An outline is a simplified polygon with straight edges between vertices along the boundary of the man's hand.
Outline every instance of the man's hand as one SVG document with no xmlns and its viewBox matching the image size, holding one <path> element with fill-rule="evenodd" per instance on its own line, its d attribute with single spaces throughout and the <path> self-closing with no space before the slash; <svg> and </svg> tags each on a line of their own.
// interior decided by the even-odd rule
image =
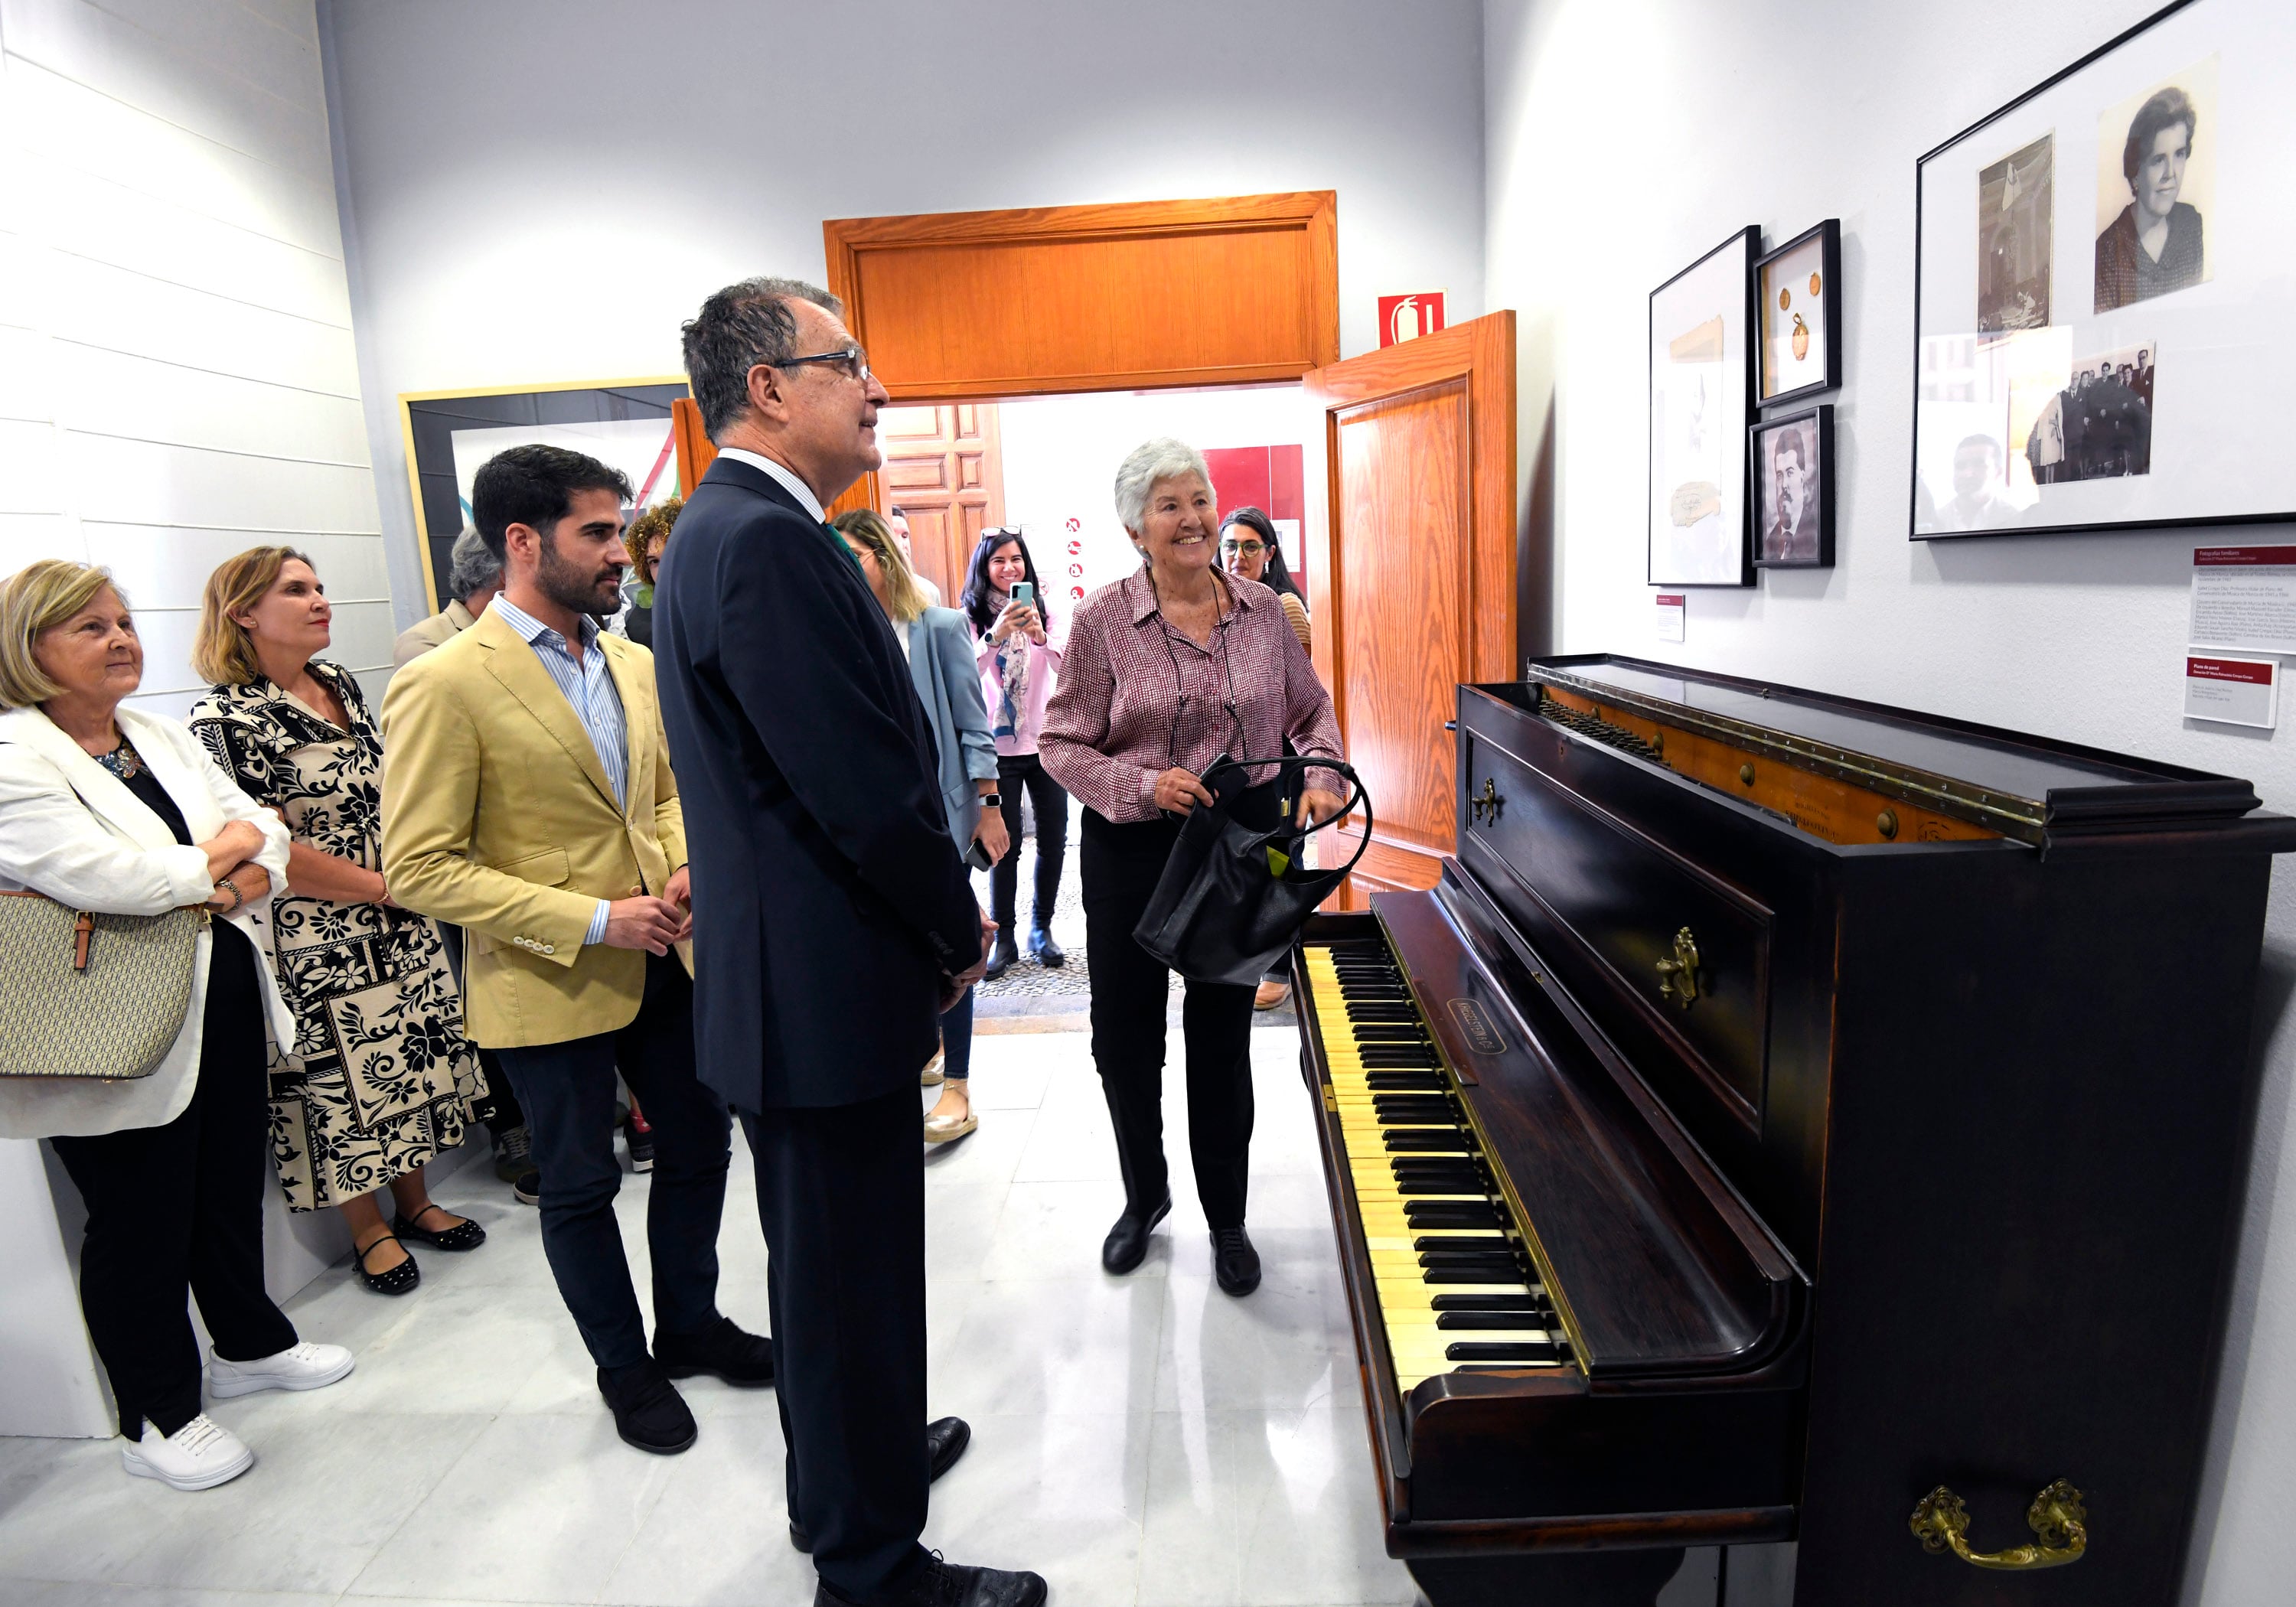
<svg viewBox="0 0 2296 1607">
<path fill-rule="evenodd" d="M 603 941 L 608 946 L 628 949 L 643 949 L 658 955 L 667 954 L 670 946 L 690 936 L 691 921 L 684 910 L 666 899 L 644 895 L 611 902 Z"/>
<path fill-rule="evenodd" d="M 672 873 L 665 888 L 664 898 L 687 911 L 691 911 L 690 866 L 682 866 Z"/>
<path fill-rule="evenodd" d="M 1312 826 L 1339 815 L 1346 800 L 1343 796 L 1320 788 L 1309 788 L 1303 791 L 1296 810 L 1297 822 L 1303 826 Z"/>
<path fill-rule="evenodd" d="M 943 1013 L 955 1004 L 966 990 L 980 980 L 985 972 L 998 924 L 984 912 L 980 912 L 981 936 L 981 951 L 979 958 L 963 972 L 954 975 L 943 974 L 939 1009 Z"/>
<path fill-rule="evenodd" d="M 973 839 L 987 848 L 993 862 L 1001 862 L 1012 847 L 1011 839 L 1003 818 L 1001 809 L 996 808 L 983 808 L 973 832 Z"/>
<path fill-rule="evenodd" d="M 1158 775 L 1153 787 L 1153 801 L 1160 809 L 1185 816 L 1199 803 L 1211 805 L 1217 801 L 1213 794 L 1194 774 L 1176 766 Z"/>
</svg>

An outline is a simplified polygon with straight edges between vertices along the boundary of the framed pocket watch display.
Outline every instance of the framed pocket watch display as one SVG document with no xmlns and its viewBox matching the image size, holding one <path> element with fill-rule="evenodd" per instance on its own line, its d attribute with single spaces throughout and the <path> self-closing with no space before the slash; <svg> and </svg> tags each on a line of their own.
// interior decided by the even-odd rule
<svg viewBox="0 0 2296 1607">
<path fill-rule="evenodd" d="M 1839 220 L 1829 218 L 1764 255 L 1755 263 L 1756 302 L 1759 316 L 1758 399 L 1763 408 L 1805 399 L 1842 384 L 1841 324 Z"/>
</svg>

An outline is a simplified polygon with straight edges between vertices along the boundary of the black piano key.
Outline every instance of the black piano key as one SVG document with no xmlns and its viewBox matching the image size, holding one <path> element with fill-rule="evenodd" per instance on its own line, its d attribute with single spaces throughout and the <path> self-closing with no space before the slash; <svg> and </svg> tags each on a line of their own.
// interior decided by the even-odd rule
<svg viewBox="0 0 2296 1607">
<path fill-rule="evenodd" d="M 1365 1022 L 1354 1025 L 1353 1033 L 1360 1043 L 1411 1043 L 1423 1044 L 1429 1041 L 1427 1035 L 1417 1023 Z"/>
<path fill-rule="evenodd" d="M 1471 1153 L 1473 1148 L 1471 1136 L 1463 1131 L 1430 1128 L 1398 1128 L 1383 1132 L 1384 1144 L 1389 1152 L 1407 1152 L 1431 1153 Z"/>
<path fill-rule="evenodd" d="M 1423 1268 L 1510 1270 L 1519 1275 L 1525 1271 L 1522 1263 L 1511 1250 L 1501 1250 L 1487 1252 L 1455 1251 L 1420 1252 L 1418 1261 Z"/>
<path fill-rule="evenodd" d="M 1456 1183 L 1478 1192 L 1483 1192 L 1490 1183 L 1488 1173 L 1481 1168 L 1471 1166 L 1436 1167 L 1432 1166 L 1393 1166 L 1390 1172 L 1398 1182 Z"/>
<path fill-rule="evenodd" d="M 1436 1325 L 1439 1330 L 1514 1330 L 1541 1326 L 1541 1320 L 1534 1314 L 1515 1310 L 1512 1311 L 1444 1311 L 1438 1317 Z"/>
<path fill-rule="evenodd" d="M 1557 1348 L 1553 1343 L 1540 1344 L 1523 1341 L 1462 1341 L 1450 1344 L 1446 1350 L 1447 1358 L 1455 1361 L 1518 1362 L 1552 1362 L 1561 1359 Z"/>
<path fill-rule="evenodd" d="M 1457 1227 L 1499 1227 L 1504 1226 L 1495 1207 L 1461 1201 L 1426 1201 L 1406 1204 L 1406 1222 L 1411 1229 Z"/>
<path fill-rule="evenodd" d="M 1367 1071 L 1365 1080 L 1374 1095 L 1383 1092 L 1442 1092 L 1447 1086 L 1440 1074 L 1423 1071 Z"/>
<path fill-rule="evenodd" d="M 1431 1123 L 1458 1124 L 1459 1113 L 1447 1099 L 1440 1095 L 1374 1096 L 1373 1106 L 1374 1113 L 1384 1126 L 1424 1125 Z"/>
<path fill-rule="evenodd" d="M 1414 1238 L 1412 1249 L 1417 1252 L 1479 1251 L 1506 1248 L 1505 1242 L 1478 1236 L 1462 1235 L 1423 1235 Z"/>
<path fill-rule="evenodd" d="M 1475 1295 L 1447 1293 L 1433 1297 L 1432 1308 L 1438 1312 L 1478 1312 L 1545 1313 L 1548 1308 L 1542 1298 L 1533 1294 L 1505 1294 Z"/>
<path fill-rule="evenodd" d="M 1480 1184 L 1467 1184 L 1398 1177 L 1397 1189 L 1399 1195 L 1470 1195 L 1488 1193 L 1487 1188 Z"/>
<path fill-rule="evenodd" d="M 1431 1283 L 1523 1283 L 1527 1275 L 1520 1266 L 1504 1268 L 1496 1267 L 1442 1267 L 1429 1268 L 1423 1275 L 1423 1281 Z"/>
</svg>

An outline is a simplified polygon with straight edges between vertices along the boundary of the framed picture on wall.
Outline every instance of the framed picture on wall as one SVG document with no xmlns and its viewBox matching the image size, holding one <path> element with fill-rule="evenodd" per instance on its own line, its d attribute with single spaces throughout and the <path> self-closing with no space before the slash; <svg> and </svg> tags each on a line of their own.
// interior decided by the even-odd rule
<svg viewBox="0 0 2296 1607">
<path fill-rule="evenodd" d="M 1757 306 L 1759 311 L 1758 396 L 1762 408 L 1803 400 L 1841 385 L 1839 220 L 1827 219 L 1766 254 L 1755 265 Z"/>
<path fill-rule="evenodd" d="M 445 605 L 451 545 L 470 519 L 470 485 L 480 465 L 498 452 L 519 444 L 548 444 L 580 451 L 620 469 L 631 479 L 638 511 L 678 493 L 670 404 L 689 395 L 687 381 L 682 377 L 545 384 L 513 389 L 402 393 L 400 400 L 406 459 L 431 611 Z"/>
<path fill-rule="evenodd" d="M 1831 568 L 1834 562 L 1833 407 L 1824 404 L 1800 413 L 1766 418 L 1751 429 L 1750 439 L 1756 529 L 1755 564 L 1763 568 Z"/>
<path fill-rule="evenodd" d="M 2281 0 L 2179 0 L 1921 158 L 1917 167 L 1916 352 L 1910 534 L 1916 538 L 2221 524 L 2296 518 L 2296 455 L 2285 448 L 2296 414 L 2296 301 L 2286 287 L 2296 252 L 2296 212 L 2284 200 L 2296 160 L 2296 96 L 2288 94 L 2286 64 L 2296 58 L 2296 8 Z"/>
<path fill-rule="evenodd" d="M 1753 583 L 1747 498 L 1745 436 L 1753 409 L 1751 265 L 1759 245 L 1759 230 L 1741 229 L 1652 292 L 1650 299 L 1647 579 L 1651 585 L 1748 586 Z"/>
</svg>

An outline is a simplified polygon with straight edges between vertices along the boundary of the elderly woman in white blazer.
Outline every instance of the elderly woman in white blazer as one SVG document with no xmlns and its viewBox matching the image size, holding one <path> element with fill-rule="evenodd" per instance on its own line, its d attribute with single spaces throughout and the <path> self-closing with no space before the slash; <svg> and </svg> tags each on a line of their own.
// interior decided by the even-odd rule
<svg viewBox="0 0 2296 1607">
<path fill-rule="evenodd" d="M 0 890 L 35 891 L 74 909 L 135 916 L 201 905 L 214 914 L 198 939 L 190 1007 L 174 1045 L 156 1071 L 132 1083 L 0 1078 L 0 1137 L 50 1139 L 88 1208 L 81 1278 L 82 1308 L 119 1405 L 127 1471 L 191 1490 L 222 1483 L 252 1465 L 249 1447 L 201 1412 L 202 1373 L 184 1296 L 196 1296 L 215 1350 L 205 1381 L 216 1398 L 330 1384 L 351 1370 L 351 1355 L 339 1347 L 304 1343 L 263 1288 L 262 1198 L 268 1173 L 268 1045 L 293 1041 L 293 1025 L 257 947 L 258 911 L 287 871 L 287 828 L 242 793 L 182 726 L 119 705 L 141 683 L 143 655 L 129 611 L 102 569 L 42 560 L 0 586 Z"/>
</svg>

